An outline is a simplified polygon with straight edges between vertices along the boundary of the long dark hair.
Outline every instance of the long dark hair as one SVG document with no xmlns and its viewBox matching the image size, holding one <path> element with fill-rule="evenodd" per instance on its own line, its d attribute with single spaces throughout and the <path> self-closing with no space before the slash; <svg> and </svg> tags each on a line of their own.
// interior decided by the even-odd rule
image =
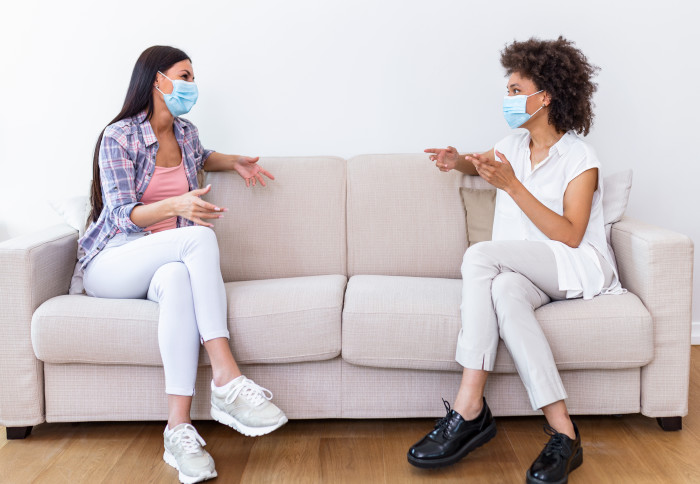
<svg viewBox="0 0 700 484">
<path fill-rule="evenodd" d="M 152 46 L 145 50 L 139 57 L 135 64 L 123 106 L 120 112 L 108 125 L 136 115 L 145 109 L 147 118 L 150 119 L 154 111 L 152 91 L 154 82 L 158 71 L 164 72 L 178 62 L 185 60 L 190 60 L 186 53 L 179 49 L 168 46 Z M 87 224 L 98 220 L 103 208 L 103 204 L 99 164 L 99 153 L 104 131 L 103 129 L 96 143 L 93 159 L 93 179 L 91 193 L 91 201 L 92 209 Z"/>
</svg>

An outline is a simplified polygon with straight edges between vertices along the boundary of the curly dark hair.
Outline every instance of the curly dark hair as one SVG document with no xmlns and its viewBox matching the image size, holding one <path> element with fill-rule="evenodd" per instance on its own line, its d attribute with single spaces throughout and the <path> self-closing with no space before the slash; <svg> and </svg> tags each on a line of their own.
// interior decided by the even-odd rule
<svg viewBox="0 0 700 484">
<path fill-rule="evenodd" d="M 545 90 L 551 97 L 548 120 L 559 133 L 573 130 L 578 133 L 588 134 L 594 119 L 592 97 L 598 86 L 591 79 L 600 68 L 589 63 L 585 55 L 570 42 L 561 36 L 556 40 L 541 40 L 534 38 L 521 42 L 515 41 L 505 47 L 501 54 L 501 63 L 509 75 L 516 73 L 533 81 L 539 90 Z"/>
</svg>

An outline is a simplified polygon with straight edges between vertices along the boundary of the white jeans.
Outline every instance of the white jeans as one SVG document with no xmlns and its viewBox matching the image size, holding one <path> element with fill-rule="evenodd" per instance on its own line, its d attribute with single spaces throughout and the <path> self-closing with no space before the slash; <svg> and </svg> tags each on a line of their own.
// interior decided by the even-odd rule
<svg viewBox="0 0 700 484">
<path fill-rule="evenodd" d="M 84 285 L 87 295 L 101 298 L 148 299 L 159 303 L 158 340 L 165 373 L 166 393 L 191 396 L 194 392 L 200 346 L 200 342 L 222 337 L 229 338 L 227 326 L 227 300 L 219 263 L 219 251 L 216 236 L 210 228 L 195 226 L 168 230 L 149 235 L 141 234 L 117 234 L 97 256 L 85 268 Z"/>
<path fill-rule="evenodd" d="M 456 361 L 466 368 L 493 371 L 499 338 L 503 340 L 510 353 L 520 377 L 527 391 L 533 409 L 538 409 L 567 397 L 547 340 L 535 316 L 535 309 L 554 300 L 566 299 L 566 291 L 559 290 L 556 260 L 553 252 L 544 242 L 530 241 L 491 241 L 475 244 L 466 251 L 462 266 L 463 287 L 461 310 L 462 328 L 459 334 L 456 355 Z M 606 287 L 612 282 L 613 272 L 606 262 L 603 266 Z"/>
</svg>

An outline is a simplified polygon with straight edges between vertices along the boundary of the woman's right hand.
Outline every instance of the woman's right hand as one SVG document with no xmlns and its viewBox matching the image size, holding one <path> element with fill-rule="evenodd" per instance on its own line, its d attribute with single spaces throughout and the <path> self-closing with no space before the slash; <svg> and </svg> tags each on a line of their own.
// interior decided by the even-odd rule
<svg viewBox="0 0 700 484">
<path fill-rule="evenodd" d="M 430 158 L 431 161 L 435 162 L 436 167 L 441 171 L 446 172 L 456 168 L 460 157 L 458 152 L 453 146 L 449 146 L 446 148 L 433 148 L 425 149 L 424 152 L 431 153 Z"/>
<path fill-rule="evenodd" d="M 211 184 L 206 187 L 190 191 L 182 195 L 172 198 L 172 209 L 176 216 L 180 216 L 202 226 L 213 227 L 211 223 L 206 222 L 202 219 L 216 219 L 224 217 L 222 213 L 229 209 L 218 207 L 199 198 L 211 190 Z"/>
</svg>

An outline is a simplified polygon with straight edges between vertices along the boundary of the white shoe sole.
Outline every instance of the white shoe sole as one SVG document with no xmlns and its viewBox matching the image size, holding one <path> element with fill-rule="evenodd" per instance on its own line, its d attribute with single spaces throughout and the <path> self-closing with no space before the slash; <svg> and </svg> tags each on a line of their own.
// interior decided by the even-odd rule
<svg viewBox="0 0 700 484">
<path fill-rule="evenodd" d="M 211 415 L 213 419 L 236 430 L 244 435 L 252 437 L 261 436 L 270 433 L 287 423 L 288 421 L 287 417 L 283 415 L 277 423 L 273 425 L 264 427 L 251 427 L 242 423 L 227 413 L 213 406 L 211 407 Z"/>
<path fill-rule="evenodd" d="M 178 470 L 179 474 L 179 479 L 181 483 L 186 484 L 191 484 L 204 481 L 210 479 L 217 477 L 217 473 L 216 470 L 206 474 L 198 476 L 190 476 L 183 474 L 180 470 L 176 460 L 173 454 L 166 449 L 163 456 L 164 461 L 171 466 Z"/>
</svg>

